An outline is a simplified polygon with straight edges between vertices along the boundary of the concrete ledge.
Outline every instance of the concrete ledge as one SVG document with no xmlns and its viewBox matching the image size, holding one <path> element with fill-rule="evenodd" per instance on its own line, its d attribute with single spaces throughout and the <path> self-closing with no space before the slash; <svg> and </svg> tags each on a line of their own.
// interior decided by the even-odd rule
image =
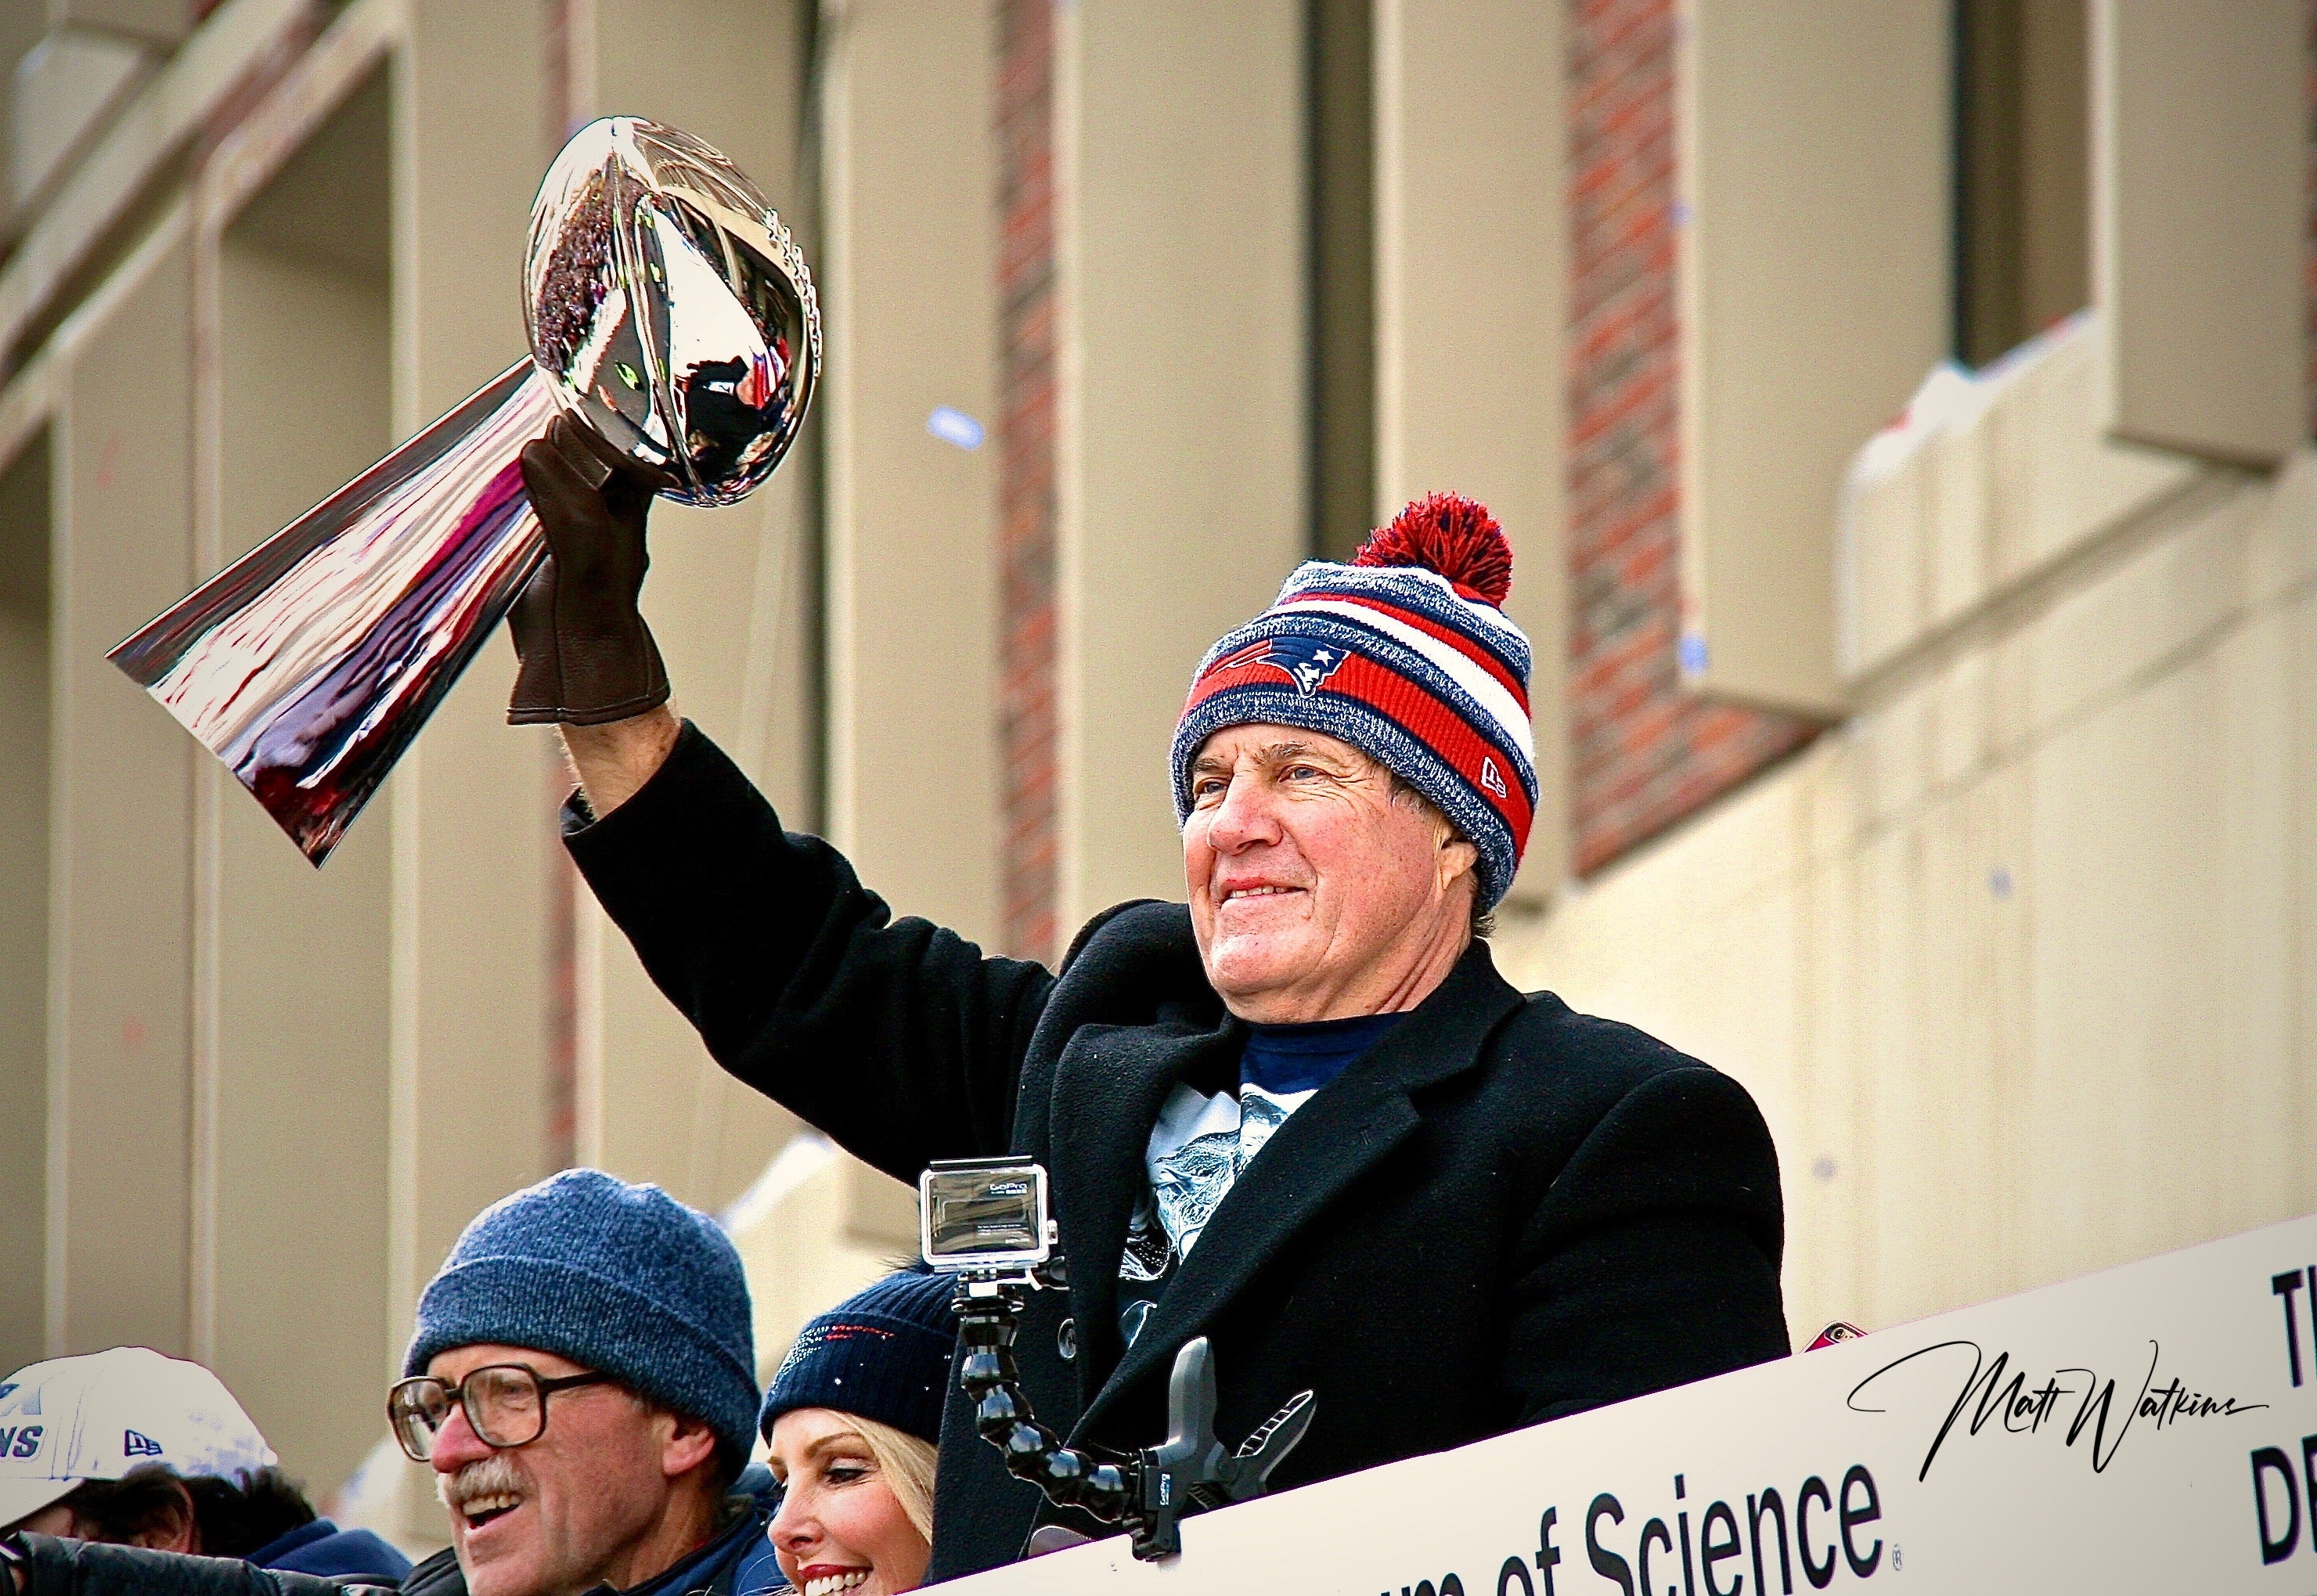
<svg viewBox="0 0 2317 1596">
<path fill-rule="evenodd" d="M 50 312 L 54 300 L 168 160 L 190 141 L 270 58 L 294 51 L 319 20 L 314 0 L 227 0 L 154 78 L 65 182 L 0 276 L 0 352 L 12 351 L 26 331 Z"/>
<path fill-rule="evenodd" d="M 2101 433 L 2102 350 L 2096 311 L 2071 318 L 1976 376 L 1943 372 L 1927 382 L 1906 417 L 1867 445 L 1853 466 L 1838 531 L 1838 668 L 1854 691 L 1891 669 L 1915 650 L 2198 477 L 2195 462 L 2107 441 Z"/>
</svg>

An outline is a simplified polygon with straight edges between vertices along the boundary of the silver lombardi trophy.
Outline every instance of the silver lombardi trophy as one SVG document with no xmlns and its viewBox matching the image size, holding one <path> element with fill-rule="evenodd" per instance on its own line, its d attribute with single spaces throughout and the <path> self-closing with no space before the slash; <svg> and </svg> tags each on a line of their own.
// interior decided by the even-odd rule
<svg viewBox="0 0 2317 1596">
<path fill-rule="evenodd" d="M 533 204 L 523 282 L 531 355 L 121 644 L 108 656 L 218 756 L 318 867 L 545 559 L 545 544 L 524 494 L 517 453 L 559 410 L 574 416 L 684 504 L 730 505 L 765 481 L 796 437 L 819 375 L 820 328 L 815 291 L 801 252 L 758 189 L 716 150 L 681 132 L 634 118 L 607 118 L 580 130 L 551 165 Z"/>
</svg>

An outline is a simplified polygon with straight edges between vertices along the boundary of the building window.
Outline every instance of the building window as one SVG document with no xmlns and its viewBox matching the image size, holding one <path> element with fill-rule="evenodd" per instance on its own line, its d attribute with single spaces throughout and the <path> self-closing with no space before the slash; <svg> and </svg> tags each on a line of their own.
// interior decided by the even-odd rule
<svg viewBox="0 0 2317 1596">
<path fill-rule="evenodd" d="M 1375 360 L 1373 275 L 1373 129 L 1371 8 L 1366 0 L 1307 0 L 1308 299 L 1310 324 L 1309 476 L 1312 553 L 1319 558 L 1348 561 L 1363 542 L 1375 517 Z"/>
<path fill-rule="evenodd" d="M 1983 365 L 2089 302 L 2089 55 L 2087 0 L 1955 0 L 1955 157 L 1954 354 L 1966 366 Z"/>
</svg>

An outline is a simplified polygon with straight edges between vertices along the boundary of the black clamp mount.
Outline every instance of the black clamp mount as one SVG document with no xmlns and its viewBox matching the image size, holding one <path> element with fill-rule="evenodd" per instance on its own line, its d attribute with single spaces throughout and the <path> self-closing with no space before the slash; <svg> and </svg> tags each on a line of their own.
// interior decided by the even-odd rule
<svg viewBox="0 0 2317 1596">
<path fill-rule="evenodd" d="M 1150 1561 L 1180 1553 L 1179 1519 L 1189 1513 L 1262 1495 L 1271 1471 L 1302 1439 L 1313 1416 L 1314 1393 L 1302 1391 L 1256 1430 L 1235 1452 L 1228 1452 L 1214 1435 L 1216 1394 L 1212 1348 L 1203 1335 L 1183 1346 L 1175 1359 L 1168 1392 L 1169 1437 L 1163 1446 L 1124 1455 L 1096 1448 L 1071 1448 L 1036 1418 L 1021 1386 L 1013 1346 L 1027 1289 L 1060 1279 L 961 1273 L 953 1305 L 961 1319 L 961 1385 L 974 1402 L 977 1431 L 1003 1453 L 1009 1473 L 1037 1484 L 1050 1501 L 1129 1530 L 1135 1557 Z"/>
</svg>

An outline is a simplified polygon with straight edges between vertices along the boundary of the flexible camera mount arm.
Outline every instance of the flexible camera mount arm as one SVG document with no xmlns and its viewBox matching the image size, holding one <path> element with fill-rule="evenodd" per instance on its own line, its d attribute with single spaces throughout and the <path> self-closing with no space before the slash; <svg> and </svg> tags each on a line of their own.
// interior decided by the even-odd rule
<svg viewBox="0 0 2317 1596">
<path fill-rule="evenodd" d="M 1315 1398 L 1310 1390 L 1297 1394 L 1231 1455 L 1216 1439 L 1212 1426 L 1217 1398 L 1208 1338 L 1195 1338 L 1177 1352 L 1169 1384 L 1169 1438 L 1165 1445 L 1125 1456 L 1098 1448 L 1067 1447 L 1052 1430 L 1037 1420 L 1022 1388 L 1012 1348 L 1029 1282 L 962 1276 L 953 1305 L 961 1318 L 961 1385 L 974 1403 L 977 1431 L 1003 1453 L 1009 1473 L 1037 1484 L 1049 1500 L 1129 1529 L 1135 1556 L 1150 1561 L 1180 1552 L 1179 1519 L 1187 1513 L 1261 1495 L 1272 1469 L 1300 1441 L 1311 1421 Z"/>
<path fill-rule="evenodd" d="M 1003 1453 L 1009 1473 L 1034 1484 L 1057 1505 L 1078 1508 L 1104 1522 L 1125 1522 L 1141 1496 L 1133 1459 L 1065 1446 L 1058 1434 L 1037 1420 L 1020 1382 L 1013 1346 L 1024 1305 L 1021 1287 L 962 1279 L 953 1305 L 960 1316 L 963 1351 L 960 1384 L 974 1403 L 977 1431 Z"/>
</svg>

